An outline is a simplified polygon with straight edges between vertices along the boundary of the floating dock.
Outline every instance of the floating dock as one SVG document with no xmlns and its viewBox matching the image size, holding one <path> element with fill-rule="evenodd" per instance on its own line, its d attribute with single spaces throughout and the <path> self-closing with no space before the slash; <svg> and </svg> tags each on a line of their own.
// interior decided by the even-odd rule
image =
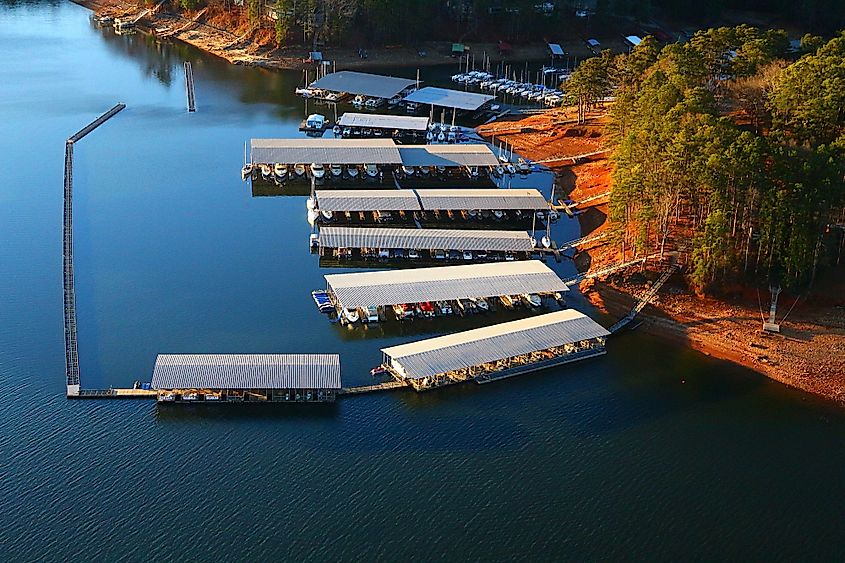
<svg viewBox="0 0 845 563">
<path fill-rule="evenodd" d="M 361 227 L 326 227 L 321 228 L 318 237 L 312 241 L 321 256 L 343 259 L 372 258 L 434 261 L 451 259 L 448 253 L 461 252 L 459 259 L 486 260 L 506 260 L 527 259 L 535 249 L 534 243 L 526 231 L 459 229 L 428 229 Z M 464 258 L 463 251 L 471 253 L 471 258 Z"/>
<path fill-rule="evenodd" d="M 606 338 L 611 333 L 579 311 L 568 309 L 529 318 L 382 349 L 384 366 L 393 377 L 410 384 L 417 392 L 471 380 L 484 383 L 604 354 Z"/>
<path fill-rule="evenodd" d="M 193 75 L 191 63 L 186 61 L 184 64 L 187 105 L 188 112 L 196 112 L 196 106 Z"/>
<path fill-rule="evenodd" d="M 338 354 L 162 354 L 157 356 L 151 383 L 159 403 L 228 403 L 333 402 L 341 388 L 340 360 Z"/>
<path fill-rule="evenodd" d="M 555 272 L 538 260 L 520 262 L 464 265 L 406 270 L 393 270 L 325 275 L 328 294 L 339 310 L 350 309 L 436 302 L 532 294 L 561 294 L 567 292 L 568 288 Z"/>
<path fill-rule="evenodd" d="M 337 125 L 342 128 L 341 134 L 345 137 L 372 136 L 381 136 L 390 137 L 394 136 L 415 137 L 425 137 L 429 124 L 429 117 L 400 116 L 385 114 L 373 114 L 346 112 L 339 119 Z"/>
<path fill-rule="evenodd" d="M 330 92 L 335 94 L 335 100 L 348 95 L 360 96 L 383 102 L 395 98 L 399 99 L 415 88 L 417 84 L 417 80 L 352 71 L 340 71 L 330 73 L 311 83 L 306 90 L 309 98 L 326 99 L 322 92 Z"/>
<path fill-rule="evenodd" d="M 495 99 L 495 96 L 470 92 L 434 87 L 424 87 L 416 91 L 405 97 L 404 102 L 410 103 L 434 106 L 444 108 L 467 111 L 476 111 Z"/>
</svg>

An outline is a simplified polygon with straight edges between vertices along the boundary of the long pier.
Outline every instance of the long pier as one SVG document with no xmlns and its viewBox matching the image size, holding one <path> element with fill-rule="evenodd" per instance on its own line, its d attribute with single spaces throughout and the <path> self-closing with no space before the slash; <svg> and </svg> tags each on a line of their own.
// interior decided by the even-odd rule
<svg viewBox="0 0 845 563">
<path fill-rule="evenodd" d="M 185 78 L 187 102 L 187 108 L 188 112 L 196 112 L 196 105 L 194 87 L 194 82 L 192 68 L 192 64 L 187 61 L 184 63 L 185 73 Z"/>
<path fill-rule="evenodd" d="M 647 256 L 619 263 L 609 266 L 593 272 L 586 272 L 564 279 L 564 283 L 569 286 L 577 284 L 586 279 L 590 279 L 607 275 L 616 271 L 627 268 L 631 266 L 644 264 L 648 260 L 656 257 L 660 255 L 656 253 Z"/>
<path fill-rule="evenodd" d="M 584 245 L 606 238 L 610 234 L 606 231 L 604 231 L 599 233 L 583 237 L 561 244 L 558 248 L 561 252 L 569 249 Z"/>
<path fill-rule="evenodd" d="M 73 158 L 74 144 L 112 117 L 125 108 L 125 104 L 119 103 L 67 139 L 65 147 L 63 201 L 63 300 L 67 397 L 73 397 L 80 396 L 80 378 L 78 353 L 73 254 Z"/>
</svg>

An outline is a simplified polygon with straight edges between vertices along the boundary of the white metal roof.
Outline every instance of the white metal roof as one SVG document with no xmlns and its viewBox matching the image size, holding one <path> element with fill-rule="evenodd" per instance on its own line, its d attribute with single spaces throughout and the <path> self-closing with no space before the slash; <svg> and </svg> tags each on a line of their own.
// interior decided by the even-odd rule
<svg viewBox="0 0 845 563">
<path fill-rule="evenodd" d="M 344 92 L 352 94 L 381 98 L 392 98 L 407 88 L 416 84 L 416 80 L 351 71 L 340 71 L 328 74 L 312 83 L 311 87 L 337 92 Z"/>
<path fill-rule="evenodd" d="M 565 53 L 560 44 L 550 43 L 549 42 L 548 47 L 549 47 L 552 54 L 552 55 L 557 56 L 561 56 L 565 55 Z"/>
<path fill-rule="evenodd" d="M 455 167 L 478 166 L 495 166 L 500 163 L 487 144 L 433 144 L 431 145 L 399 145 L 398 149 L 403 165 L 408 166 L 436 166 Z"/>
<path fill-rule="evenodd" d="M 639 37 L 635 35 L 628 35 L 630 36 L 625 36 L 625 40 L 631 44 L 631 45 L 635 46 L 639 45 L 642 41 L 643 40 Z"/>
<path fill-rule="evenodd" d="M 483 105 L 491 100 L 495 99 L 495 96 L 455 90 L 433 87 L 424 87 L 416 91 L 405 97 L 405 101 L 439 106 L 449 108 L 454 108 L 464 110 L 476 110 Z"/>
<path fill-rule="evenodd" d="M 510 209 L 531 210 L 540 210 L 547 209 L 549 205 L 539 191 L 535 189 L 418 189 L 416 192 L 424 210 L 470 210 L 474 209 L 493 210 L 506 210 Z"/>
<path fill-rule="evenodd" d="M 338 125 L 342 126 L 408 130 L 421 131 L 426 131 L 428 126 L 429 121 L 429 117 L 404 116 L 347 112 L 342 115 L 338 121 Z"/>
<path fill-rule="evenodd" d="M 385 354 L 402 367 L 409 378 L 419 379 L 459 369 L 464 369 L 565 344 L 609 335 L 608 331 L 584 314 L 571 309 L 560 311 L 500 324 L 382 349 Z"/>
<path fill-rule="evenodd" d="M 331 274 L 325 276 L 328 286 L 344 307 L 355 307 L 378 306 L 420 302 L 531 293 L 568 292 L 566 284 L 550 269 L 539 260 L 506 262 L 400 270 L 393 270 L 344 274 Z"/>
<path fill-rule="evenodd" d="M 333 227 L 328 226 L 320 228 L 319 243 L 322 248 L 367 248 L 412 249 L 422 250 L 426 249 L 492 251 L 531 251 L 533 247 L 530 237 L 526 231 L 432 229 L 361 227 Z"/>
<path fill-rule="evenodd" d="M 337 389 L 341 388 L 340 361 L 338 354 L 159 354 L 156 359 L 151 385 L 155 389 L 300 389 Z"/>
<path fill-rule="evenodd" d="M 413 190 L 393 190 L 319 190 L 315 192 L 317 203 L 317 208 L 323 211 L 341 212 L 346 211 L 417 211 L 421 209 L 419 202 Z"/>
<path fill-rule="evenodd" d="M 402 160 L 393 139 L 328 139 L 298 138 L 296 139 L 251 139 L 251 162 L 258 164 L 282 163 L 291 165 L 316 163 L 321 164 L 401 164 Z"/>
</svg>

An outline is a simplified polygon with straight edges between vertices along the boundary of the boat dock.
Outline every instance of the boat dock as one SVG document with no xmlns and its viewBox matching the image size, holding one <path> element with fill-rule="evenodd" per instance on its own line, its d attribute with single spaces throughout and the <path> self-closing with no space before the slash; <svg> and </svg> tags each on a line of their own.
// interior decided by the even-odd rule
<svg viewBox="0 0 845 563">
<path fill-rule="evenodd" d="M 66 393 L 68 397 L 78 395 L 81 387 L 78 352 L 73 253 L 73 154 L 75 142 L 79 141 L 126 107 L 124 103 L 119 103 L 68 138 L 65 147 L 63 194 L 63 306 L 66 370 Z"/>
<path fill-rule="evenodd" d="M 111 388 L 107 389 L 80 389 L 79 393 L 75 395 L 68 395 L 68 398 L 79 399 L 156 399 L 157 395 L 157 391 L 150 389 L 122 388 Z"/>
<path fill-rule="evenodd" d="M 571 309 L 560 311 L 382 349 L 383 365 L 394 378 L 409 383 L 417 392 L 472 380 L 481 384 L 603 354 L 608 331 L 584 314 Z"/>
<path fill-rule="evenodd" d="M 184 63 L 185 77 L 185 82 L 187 101 L 187 112 L 195 112 L 196 108 L 193 73 L 192 68 L 192 64 L 187 61 Z"/>
</svg>

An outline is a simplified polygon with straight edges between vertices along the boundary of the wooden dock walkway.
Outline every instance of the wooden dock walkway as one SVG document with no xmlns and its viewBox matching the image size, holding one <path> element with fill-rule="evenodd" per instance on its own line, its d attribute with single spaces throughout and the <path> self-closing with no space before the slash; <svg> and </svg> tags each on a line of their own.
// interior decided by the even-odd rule
<svg viewBox="0 0 845 563">
<path fill-rule="evenodd" d="M 73 254 L 73 155 L 75 143 L 83 138 L 126 107 L 124 103 L 119 103 L 67 139 L 65 149 L 63 199 L 63 304 L 66 367 L 66 389 L 68 397 L 75 397 L 80 395 L 80 377 L 78 353 Z"/>
<path fill-rule="evenodd" d="M 187 102 L 187 108 L 188 112 L 196 112 L 196 105 L 192 67 L 191 63 L 186 61 L 184 64 L 185 74 L 185 79 Z"/>
<path fill-rule="evenodd" d="M 566 285 L 571 286 L 579 283 L 585 279 L 590 279 L 607 275 L 616 271 L 627 268 L 631 266 L 640 265 L 644 264 L 647 260 L 655 258 L 659 256 L 659 253 L 655 253 L 647 256 L 622 262 L 591 272 L 586 272 L 567 278 L 563 280 Z"/>
<path fill-rule="evenodd" d="M 350 387 L 342 388 L 339 393 L 339 395 L 352 395 L 377 392 L 391 390 L 409 386 L 405 383 L 400 381 L 389 381 L 383 383 L 361 386 Z"/>
<path fill-rule="evenodd" d="M 155 400 L 157 397 L 157 391 L 153 390 L 122 388 L 111 388 L 107 389 L 81 389 L 77 395 L 68 395 L 68 398 L 79 399 L 150 399 Z"/>
<path fill-rule="evenodd" d="M 610 234 L 606 231 L 591 235 L 590 235 L 561 244 L 558 248 L 561 251 L 563 251 L 604 239 Z"/>
</svg>

